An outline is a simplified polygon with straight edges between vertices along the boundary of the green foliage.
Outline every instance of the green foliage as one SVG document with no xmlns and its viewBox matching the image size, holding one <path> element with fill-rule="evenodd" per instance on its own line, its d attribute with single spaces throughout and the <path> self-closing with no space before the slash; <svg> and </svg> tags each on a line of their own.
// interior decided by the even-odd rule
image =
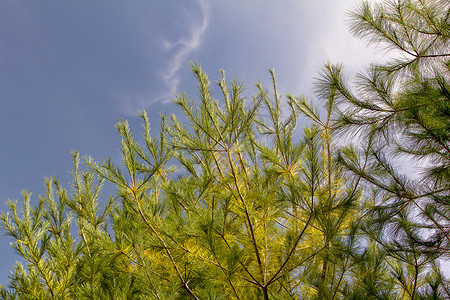
<svg viewBox="0 0 450 300">
<path fill-rule="evenodd" d="M 24 212 L 19 214 L 15 204 L 10 204 L 11 212 L 2 216 L 4 227 L 16 241 L 14 247 L 27 263 L 25 267 L 18 265 L 12 278 L 11 289 L 17 297 L 68 298 L 144 298 L 171 299 L 191 297 L 195 299 L 316 298 L 320 299 L 341 297 L 344 284 L 348 281 L 354 261 L 345 254 L 357 247 L 355 226 L 361 194 L 354 182 L 343 179 L 341 167 L 333 160 L 335 146 L 332 142 L 331 117 L 333 105 L 328 103 L 326 120 L 321 120 L 318 112 L 306 100 L 289 96 L 284 103 L 278 96 L 273 71 L 274 92 L 271 99 L 268 91 L 258 84 L 259 92 L 248 105 L 242 95 L 243 85 L 236 82 L 226 83 L 224 75 L 218 83 L 222 93 L 222 100 L 212 99 L 209 80 L 198 64 L 191 68 L 199 83 L 200 97 L 198 102 L 188 100 L 187 95 L 179 94 L 176 101 L 187 121 L 183 124 L 173 115 L 170 124 L 163 115 L 159 139 L 152 139 L 146 112 L 141 113 L 145 128 L 144 145 L 138 144 L 126 122 L 120 122 L 117 126 L 122 142 L 122 165 L 118 166 L 109 159 L 100 163 L 86 157 L 87 170 L 80 172 L 78 166 L 78 154 L 74 154 L 74 181 L 71 192 L 66 192 L 56 180 L 47 180 L 47 197 L 41 197 L 36 208 L 31 208 L 29 195 L 25 196 Z M 99 200 L 103 179 L 113 183 L 117 189 L 117 198 L 100 211 Z M 312 120 L 313 124 L 303 129 L 303 138 L 295 141 L 297 120 L 302 113 Z M 282 108 L 287 108 L 288 114 L 281 114 Z"/>
<path fill-rule="evenodd" d="M 366 73 L 359 75 L 356 91 L 352 91 L 343 79 L 341 66 L 326 65 L 317 87 L 321 95 L 333 94 L 339 104 L 340 110 L 336 128 L 352 136 L 358 133 L 358 147 L 342 149 L 338 159 L 352 175 L 360 177 L 367 190 L 373 189 L 372 208 L 368 213 L 371 221 L 367 223 L 365 231 L 389 257 L 387 261 L 400 291 L 399 297 L 425 299 L 428 292 L 439 290 L 439 297 L 449 297 L 447 285 L 434 277 L 438 285 L 427 285 L 425 281 L 437 257 L 448 261 L 450 241 L 448 231 L 450 221 L 448 197 L 450 156 L 449 147 L 449 110 L 450 48 L 448 43 L 450 35 L 450 4 L 446 1 L 390 1 L 372 5 L 365 1 L 356 12 L 352 14 L 351 29 L 356 35 L 394 51 L 394 58 L 383 64 L 371 66 Z M 398 166 L 402 160 L 411 167 L 401 172 Z"/>
<path fill-rule="evenodd" d="M 46 180 L 46 193 L 32 206 L 30 194 L 24 194 L 23 208 L 9 201 L 9 212 L 1 215 L 2 228 L 14 239 L 12 245 L 21 258 L 10 275 L 9 291 L 1 287 L 0 294 L 3 299 L 442 299 L 450 297 L 448 281 L 439 269 L 438 259 L 448 259 L 449 251 L 449 119 L 449 4 L 444 1 L 409 1 L 403 0 L 374 5 L 364 2 L 352 16 L 351 28 L 355 34 L 405 54 L 385 64 L 373 66 L 357 80 L 357 91 L 352 91 L 343 79 L 342 67 L 327 65 L 317 83 L 317 93 L 325 105 L 319 110 L 306 99 L 289 95 L 284 99 L 278 95 L 274 72 L 270 71 L 273 81 L 271 93 L 257 83 L 258 92 L 249 100 L 244 95 L 244 85 L 236 81 L 226 82 L 224 71 L 218 83 L 220 98 L 213 97 L 208 77 L 197 63 L 190 66 L 198 82 L 199 98 L 193 101 L 185 94 L 176 94 L 176 101 L 183 118 L 162 116 L 158 137 L 152 137 L 146 112 L 140 114 L 144 127 L 143 143 L 137 142 L 126 120 L 116 125 L 121 139 L 121 165 L 108 159 L 100 163 L 87 156 L 80 170 L 78 153 L 74 153 L 73 185 L 67 191 L 54 179 Z M 422 170 L 414 177 L 405 175 L 395 166 L 399 157 L 413 158 Z M 114 194 L 104 205 L 101 190 L 105 181 L 117 188 Z M 353 144 L 344 145 L 339 134 L 351 134 Z M 298 129 L 299 118 L 305 118 L 309 125 Z"/>
</svg>

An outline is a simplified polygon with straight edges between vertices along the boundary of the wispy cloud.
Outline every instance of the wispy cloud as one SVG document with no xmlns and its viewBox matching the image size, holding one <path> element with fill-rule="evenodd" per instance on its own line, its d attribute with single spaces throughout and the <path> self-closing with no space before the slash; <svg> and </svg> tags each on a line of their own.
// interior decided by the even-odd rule
<svg viewBox="0 0 450 300">
<path fill-rule="evenodd" d="M 177 40 L 171 41 L 166 38 L 159 41 L 161 48 L 158 50 L 163 50 L 168 57 L 166 64 L 158 71 L 158 75 L 162 80 L 163 85 L 160 90 L 153 95 L 144 94 L 136 95 L 125 95 L 122 108 L 125 115 L 136 116 L 136 108 L 143 109 L 147 108 L 153 103 L 165 103 L 169 102 L 175 92 L 179 89 L 180 81 L 180 69 L 186 68 L 186 61 L 190 55 L 202 45 L 204 35 L 208 27 L 209 17 L 209 4 L 207 0 L 196 0 L 198 6 L 194 7 L 189 7 L 189 11 L 186 10 L 186 23 L 184 26 L 186 34 Z"/>
<path fill-rule="evenodd" d="M 188 35 L 174 42 L 163 41 L 163 46 L 166 51 L 170 51 L 176 49 L 163 72 L 162 77 L 166 87 L 165 91 L 154 100 L 158 101 L 168 101 L 170 97 L 174 94 L 178 88 L 180 83 L 179 72 L 180 68 L 184 67 L 186 59 L 190 54 L 201 46 L 203 37 L 208 26 L 209 12 L 207 1 L 199 0 L 198 3 L 200 11 L 200 19 L 192 16 L 190 16 L 189 33 Z"/>
</svg>

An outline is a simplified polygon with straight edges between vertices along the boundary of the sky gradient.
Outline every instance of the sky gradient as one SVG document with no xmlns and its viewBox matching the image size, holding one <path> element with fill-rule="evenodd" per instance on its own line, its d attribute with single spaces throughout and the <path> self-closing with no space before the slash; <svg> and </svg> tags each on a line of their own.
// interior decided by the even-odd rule
<svg viewBox="0 0 450 300">
<path fill-rule="evenodd" d="M 2 0 L 0 7 L 0 211 L 6 211 L 6 199 L 21 200 L 20 190 L 32 192 L 32 202 L 38 201 L 36 196 L 44 192 L 44 176 L 57 176 L 67 188 L 72 168 L 71 151 L 75 150 L 100 160 L 110 156 L 117 161 L 120 140 L 114 127 L 118 120 L 128 119 L 133 128 L 142 129 L 137 115 L 139 110 L 146 109 L 153 125 L 157 126 L 160 112 L 177 113 L 170 101 L 176 91 L 185 91 L 193 99 L 197 94 L 195 80 L 189 70 L 189 62 L 200 62 L 212 81 L 220 77 L 219 69 L 225 69 L 228 79 L 237 78 L 246 84 L 249 98 L 257 80 L 270 87 L 269 68 L 275 68 L 280 94 L 305 95 L 313 99 L 312 87 L 314 79 L 325 62 L 342 63 L 349 77 L 381 57 L 350 34 L 345 24 L 346 12 L 354 8 L 359 1 L 347 0 L 297 0 L 271 1 L 267 0 L 169 1 L 158 0 L 152 1 L 137 0 L 131 1 L 59 1 L 55 0 L 33 1 Z M 9 244 L 10 238 L 2 236 L 0 240 L 0 284 L 5 284 L 12 266 L 17 258 Z"/>
</svg>

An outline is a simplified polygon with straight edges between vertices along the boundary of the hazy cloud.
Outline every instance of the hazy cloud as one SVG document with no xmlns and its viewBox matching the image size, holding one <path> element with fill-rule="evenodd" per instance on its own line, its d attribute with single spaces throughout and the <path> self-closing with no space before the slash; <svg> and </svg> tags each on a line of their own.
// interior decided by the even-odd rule
<svg viewBox="0 0 450 300">
<path fill-rule="evenodd" d="M 148 91 L 134 94 L 123 95 L 122 109 L 122 113 L 129 116 L 135 116 L 138 109 L 147 109 L 152 105 L 159 103 L 168 103 L 174 94 L 180 87 L 180 70 L 187 69 L 187 60 L 189 56 L 202 45 L 203 39 L 209 23 L 209 6 L 206 0 L 194 0 L 195 6 L 184 7 L 182 14 L 177 20 L 177 31 L 183 35 L 178 38 L 173 38 L 169 35 L 165 34 L 165 36 L 156 41 L 160 48 L 151 50 L 156 51 L 157 56 L 164 60 L 164 64 L 157 69 L 156 73 L 160 84 L 153 93 Z"/>
<path fill-rule="evenodd" d="M 165 91 L 154 100 L 159 101 L 168 101 L 169 99 L 179 87 L 180 79 L 178 74 L 181 67 L 185 67 L 186 58 L 194 51 L 201 46 L 204 34 L 208 26 L 209 11 L 206 1 L 198 1 L 198 5 L 200 10 L 200 20 L 197 16 L 189 15 L 189 31 L 188 35 L 174 42 L 172 42 L 165 40 L 162 43 L 163 48 L 167 51 L 174 51 L 174 53 L 163 72 L 162 77 L 166 87 Z"/>
</svg>

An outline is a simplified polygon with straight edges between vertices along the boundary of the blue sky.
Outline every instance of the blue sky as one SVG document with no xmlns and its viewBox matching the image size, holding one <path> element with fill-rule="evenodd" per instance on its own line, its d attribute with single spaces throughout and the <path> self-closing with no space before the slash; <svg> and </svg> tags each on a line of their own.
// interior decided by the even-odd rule
<svg viewBox="0 0 450 300">
<path fill-rule="evenodd" d="M 249 97 L 257 80 L 270 87 L 269 67 L 275 69 L 280 93 L 303 94 L 313 98 L 312 89 L 313 79 L 326 61 L 345 64 L 349 77 L 375 59 L 374 50 L 350 35 L 345 25 L 346 12 L 359 3 L 352 0 L 285 0 L 281 1 L 255 0 L 242 1 L 238 0 L 196 1 L 192 0 L 116 1 L 2 0 L 0 7 L 0 210 L 5 211 L 7 199 L 21 199 L 20 190 L 32 192 L 32 201 L 44 191 L 43 180 L 45 176 L 56 176 L 67 186 L 72 168 L 71 149 L 100 160 L 109 156 L 118 158 L 119 139 L 114 126 L 118 120 L 128 119 L 133 127 L 140 128 L 140 122 L 136 116 L 139 110 L 147 109 L 152 123 L 157 126 L 161 111 L 175 112 L 171 100 L 175 91 L 186 91 L 192 98 L 196 96 L 196 83 L 189 70 L 189 61 L 200 62 L 212 80 L 219 79 L 219 69 L 225 69 L 228 79 L 237 78 L 247 84 Z M 8 237 L 0 237 L 0 284 L 4 284 L 17 257 L 10 246 Z"/>
</svg>

